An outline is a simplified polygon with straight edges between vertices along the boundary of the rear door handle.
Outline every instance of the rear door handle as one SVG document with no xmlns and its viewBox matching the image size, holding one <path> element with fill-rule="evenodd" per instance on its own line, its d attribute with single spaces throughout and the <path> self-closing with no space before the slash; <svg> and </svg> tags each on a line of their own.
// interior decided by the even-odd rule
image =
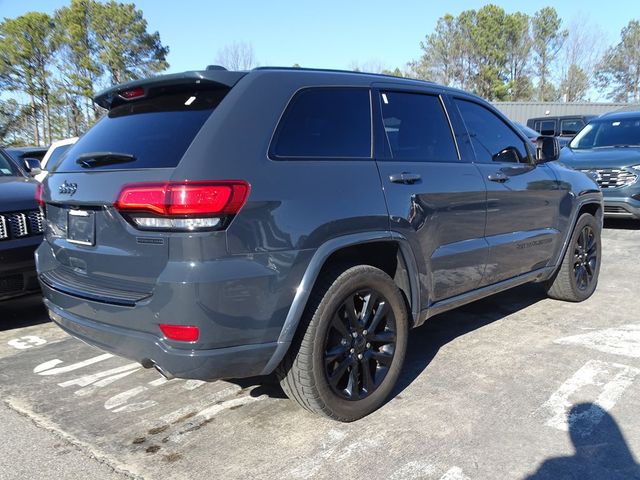
<svg viewBox="0 0 640 480">
<path fill-rule="evenodd" d="M 421 179 L 421 175 L 413 173 L 405 172 L 395 174 L 390 174 L 389 179 L 392 183 L 409 184 L 413 184 L 417 182 Z"/>
<path fill-rule="evenodd" d="M 498 171 L 496 173 L 488 175 L 488 180 L 495 182 L 503 183 L 507 181 L 510 177 L 502 172 Z"/>
</svg>

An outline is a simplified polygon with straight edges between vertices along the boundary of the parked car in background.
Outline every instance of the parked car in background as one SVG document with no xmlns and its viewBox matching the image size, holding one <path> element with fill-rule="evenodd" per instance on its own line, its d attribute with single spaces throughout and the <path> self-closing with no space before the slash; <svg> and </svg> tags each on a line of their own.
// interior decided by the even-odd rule
<svg viewBox="0 0 640 480">
<path fill-rule="evenodd" d="M 44 157 L 48 150 L 48 147 L 42 147 L 28 146 L 26 147 L 8 147 L 4 150 L 17 162 L 18 162 L 21 166 L 26 158 L 33 158 L 41 161 Z"/>
<path fill-rule="evenodd" d="M 541 136 L 540 133 L 518 122 L 514 122 L 514 123 L 519 130 L 531 141 L 533 145 L 537 145 L 537 139 Z"/>
<path fill-rule="evenodd" d="M 50 170 L 53 170 L 57 166 L 63 155 L 73 144 L 77 142 L 78 137 L 71 137 L 73 138 L 64 139 L 59 141 L 53 142 L 42 159 L 41 164 L 41 172 L 33 177 L 40 182 L 42 182 Z"/>
<path fill-rule="evenodd" d="M 570 143 L 561 153 L 561 161 L 578 170 L 589 173 L 596 179 L 604 195 L 605 215 L 640 219 L 640 111 L 605 114 L 591 121 Z"/>
<path fill-rule="evenodd" d="M 48 224 L 45 240 L 36 252 L 39 276 L 50 317 L 71 335 L 174 377 L 210 380 L 277 373 L 286 394 L 307 410 L 342 421 L 354 421 L 381 406 L 393 390 L 403 364 L 410 329 L 441 312 L 527 282 L 542 282 L 550 297 L 575 302 L 588 298 L 596 288 L 601 260 L 602 195 L 592 178 L 556 162 L 559 150 L 556 138 L 543 136 L 537 149 L 492 105 L 473 95 L 426 82 L 387 76 L 293 68 L 262 68 L 240 73 L 218 68 L 156 77 L 113 87 L 95 97 L 96 103 L 109 111 L 64 156 L 61 163 L 43 182 Z"/>
<path fill-rule="evenodd" d="M 549 116 L 533 118 L 527 120 L 527 126 L 542 135 L 557 136 L 561 147 L 566 146 L 571 140 L 591 119 L 596 118 L 596 115 L 569 115 L 565 116 Z"/>
<path fill-rule="evenodd" d="M 12 160 L 4 150 L 0 149 L 0 300 L 29 293 L 39 289 L 35 268 L 34 251 L 41 242 L 44 228 L 44 221 L 43 216 L 36 201 L 36 190 L 40 185 L 14 164 Z"/>
</svg>

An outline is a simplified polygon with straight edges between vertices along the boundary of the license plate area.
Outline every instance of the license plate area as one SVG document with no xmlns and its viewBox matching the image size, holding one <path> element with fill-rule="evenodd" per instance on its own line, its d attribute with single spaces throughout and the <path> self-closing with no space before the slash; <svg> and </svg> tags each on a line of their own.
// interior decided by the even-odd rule
<svg viewBox="0 0 640 480">
<path fill-rule="evenodd" d="M 70 209 L 67 214 L 67 240 L 71 243 L 82 245 L 91 246 L 95 245 L 95 212 L 88 210 L 80 210 Z"/>
</svg>

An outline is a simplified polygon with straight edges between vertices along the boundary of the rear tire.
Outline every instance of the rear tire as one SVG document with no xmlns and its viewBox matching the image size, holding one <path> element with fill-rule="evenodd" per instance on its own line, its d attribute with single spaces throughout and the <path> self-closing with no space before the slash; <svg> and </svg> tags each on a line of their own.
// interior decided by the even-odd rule
<svg viewBox="0 0 640 480">
<path fill-rule="evenodd" d="M 575 302 L 584 301 L 592 295 L 597 285 L 601 261 L 601 228 L 594 216 L 584 213 L 578 220 L 575 227 L 561 265 L 554 277 L 545 283 L 548 296 L 554 299 Z"/>
<path fill-rule="evenodd" d="M 406 351 L 408 332 L 408 316 L 404 297 L 392 279 L 380 269 L 365 264 L 346 269 L 337 267 L 320 277 L 311 295 L 297 334 L 288 353 L 277 371 L 283 389 L 289 398 L 311 412 L 340 421 L 349 422 L 363 417 L 377 409 L 386 401 L 398 379 Z"/>
</svg>

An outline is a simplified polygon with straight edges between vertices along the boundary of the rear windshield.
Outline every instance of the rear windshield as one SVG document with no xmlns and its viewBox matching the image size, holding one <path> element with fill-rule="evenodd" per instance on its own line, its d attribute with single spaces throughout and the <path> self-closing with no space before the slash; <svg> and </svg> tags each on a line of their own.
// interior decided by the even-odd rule
<svg viewBox="0 0 640 480">
<path fill-rule="evenodd" d="M 575 149 L 585 149 L 615 147 L 640 147 L 640 118 L 623 118 L 625 119 L 595 120 L 586 125 L 577 135 L 570 144 L 570 148 Z"/>
<path fill-rule="evenodd" d="M 150 92 L 149 97 L 122 104 L 111 109 L 105 117 L 100 120 L 68 150 L 55 170 L 61 172 L 114 169 L 164 168 L 176 166 L 199 131 L 216 106 L 222 101 L 229 89 L 201 90 L 187 90 L 183 88 L 163 89 L 159 92 Z M 134 156 L 134 161 L 120 162 L 104 162 L 89 168 L 84 168 L 77 162 L 80 156 L 106 152 Z"/>
</svg>

